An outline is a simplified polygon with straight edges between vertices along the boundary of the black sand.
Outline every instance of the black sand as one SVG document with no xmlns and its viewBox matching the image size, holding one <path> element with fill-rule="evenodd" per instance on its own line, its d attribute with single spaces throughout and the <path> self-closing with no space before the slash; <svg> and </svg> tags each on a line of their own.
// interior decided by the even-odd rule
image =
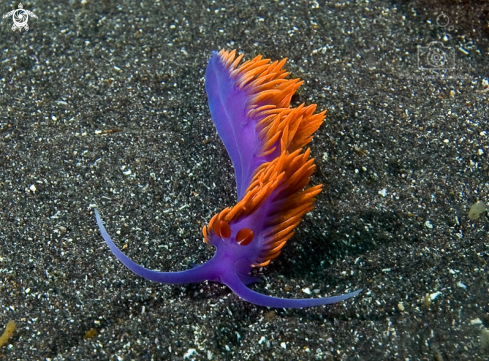
<svg viewBox="0 0 489 361">
<path fill-rule="evenodd" d="M 314 2 L 262 1 L 219 4 L 208 2 L 88 2 L 23 2 L 24 8 L 34 12 L 39 19 L 29 19 L 29 31 L 12 31 L 12 18 L 0 19 L 0 273 L 1 327 L 13 318 L 18 328 L 0 351 L 0 359 L 17 360 L 486 360 L 489 350 L 481 345 L 480 334 L 489 324 L 488 216 L 484 214 L 476 221 L 468 220 L 468 208 L 479 200 L 489 204 L 489 155 L 488 26 L 489 6 L 463 1 L 369 1 Z M 150 268 L 177 271 L 208 260 L 214 251 L 202 241 L 201 229 L 215 212 L 235 203 L 233 168 L 210 118 L 203 81 L 204 70 L 213 50 L 237 48 L 248 59 L 259 54 L 272 59 L 290 58 L 285 69 L 305 81 L 292 103 L 316 103 L 329 114 L 310 146 L 318 168 L 311 183 L 325 185 L 314 210 L 306 217 L 278 259 L 259 272 L 265 281 L 252 287 L 264 293 L 284 297 L 308 297 L 334 295 L 361 288 L 365 291 L 353 300 L 331 306 L 298 310 L 265 309 L 242 301 L 222 285 L 211 283 L 171 286 L 151 283 L 129 272 L 115 259 L 99 235 L 91 206 L 97 204 L 109 232 L 130 257 Z M 18 7 L 17 1 L 1 5 L 2 15 Z M 437 63 L 443 54 L 446 63 Z"/>
</svg>

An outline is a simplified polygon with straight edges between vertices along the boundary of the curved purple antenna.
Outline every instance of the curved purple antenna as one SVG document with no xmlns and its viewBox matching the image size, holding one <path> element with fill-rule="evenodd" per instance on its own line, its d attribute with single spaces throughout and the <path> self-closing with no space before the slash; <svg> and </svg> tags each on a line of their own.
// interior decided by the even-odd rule
<svg viewBox="0 0 489 361">
<path fill-rule="evenodd" d="M 237 275 L 233 275 L 225 278 L 221 281 L 227 286 L 237 295 L 244 300 L 257 305 L 266 307 L 285 308 L 298 308 L 324 305 L 336 303 L 350 298 L 356 295 L 362 291 L 362 289 L 344 295 L 321 298 L 297 299 L 279 298 L 258 293 L 250 289 L 243 284 Z"/>
<path fill-rule="evenodd" d="M 209 262 L 195 267 L 185 271 L 175 272 L 162 272 L 150 270 L 135 263 L 120 250 L 114 243 L 106 231 L 105 227 L 104 227 L 98 211 L 94 209 L 95 216 L 102 236 L 107 244 L 115 255 L 128 269 L 144 278 L 155 282 L 177 284 L 199 282 L 211 279 L 212 275 L 209 268 Z"/>
</svg>

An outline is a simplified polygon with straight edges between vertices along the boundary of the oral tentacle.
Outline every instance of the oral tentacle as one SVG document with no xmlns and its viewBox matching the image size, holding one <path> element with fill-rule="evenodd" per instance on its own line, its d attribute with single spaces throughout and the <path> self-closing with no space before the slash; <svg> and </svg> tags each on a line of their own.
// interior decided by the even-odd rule
<svg viewBox="0 0 489 361">
<path fill-rule="evenodd" d="M 198 265 L 188 270 L 176 272 L 162 272 L 148 269 L 134 262 L 128 257 L 117 247 L 108 234 L 104 226 L 97 209 L 94 209 L 96 220 L 103 238 L 114 254 L 129 270 L 149 280 L 156 282 L 174 284 L 181 284 L 199 282 L 207 280 L 215 280 L 212 267 L 209 261 L 201 265 Z"/>
<path fill-rule="evenodd" d="M 228 286 L 235 294 L 244 300 L 257 305 L 266 307 L 283 308 L 298 308 L 320 306 L 340 302 L 355 296 L 362 291 L 361 289 L 344 295 L 321 298 L 295 299 L 282 298 L 264 295 L 249 289 L 240 279 L 238 275 L 235 274 L 222 279 L 222 282 Z"/>
</svg>

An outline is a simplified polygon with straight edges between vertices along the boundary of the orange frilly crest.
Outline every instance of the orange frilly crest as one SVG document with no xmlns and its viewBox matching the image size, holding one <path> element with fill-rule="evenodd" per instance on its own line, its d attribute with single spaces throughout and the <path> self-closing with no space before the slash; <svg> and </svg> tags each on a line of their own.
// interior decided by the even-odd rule
<svg viewBox="0 0 489 361">
<path fill-rule="evenodd" d="M 264 266 L 280 254 L 280 250 L 292 236 L 294 228 L 299 224 L 304 214 L 313 209 L 314 198 L 321 190 L 321 185 L 305 189 L 315 168 L 314 160 L 309 158 L 310 150 L 302 150 L 311 140 L 313 134 L 320 126 L 325 116 L 325 111 L 315 114 L 316 104 L 306 106 L 302 104 L 295 108 L 290 107 L 291 97 L 303 82 L 298 79 L 286 79 L 287 73 L 283 68 L 285 60 L 272 62 L 259 56 L 238 66 L 243 55 L 236 57 L 236 51 L 229 52 L 223 50 L 211 58 L 206 75 L 206 79 L 213 79 L 212 83 L 206 81 L 211 111 L 217 129 L 227 148 L 235 169 L 238 192 L 238 202 L 233 208 L 227 208 L 214 216 L 203 230 L 205 242 L 215 245 L 221 241 L 215 230 L 215 225 L 228 224 L 234 235 L 243 228 L 253 230 L 254 238 L 245 251 L 241 249 L 252 267 Z"/>
</svg>

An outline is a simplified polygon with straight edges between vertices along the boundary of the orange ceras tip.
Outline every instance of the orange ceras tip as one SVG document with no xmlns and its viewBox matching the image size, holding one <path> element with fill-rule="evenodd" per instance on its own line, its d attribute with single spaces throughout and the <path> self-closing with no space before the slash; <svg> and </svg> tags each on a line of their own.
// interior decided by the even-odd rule
<svg viewBox="0 0 489 361">
<path fill-rule="evenodd" d="M 214 223 L 213 228 L 213 230 L 215 234 L 221 238 L 229 238 L 231 235 L 231 229 L 227 221 L 222 220 L 218 220 Z"/>
<path fill-rule="evenodd" d="M 247 228 L 244 228 L 237 232 L 236 239 L 237 243 L 244 246 L 250 244 L 252 241 L 254 237 L 254 233 L 251 229 Z"/>
</svg>

